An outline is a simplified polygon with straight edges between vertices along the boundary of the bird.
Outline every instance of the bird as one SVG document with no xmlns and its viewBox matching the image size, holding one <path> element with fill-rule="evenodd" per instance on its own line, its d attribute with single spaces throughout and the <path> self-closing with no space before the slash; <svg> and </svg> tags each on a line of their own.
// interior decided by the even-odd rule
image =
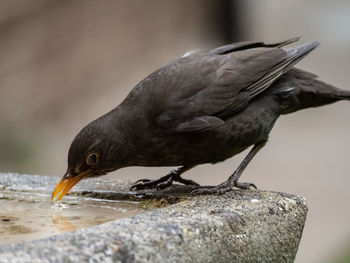
<svg viewBox="0 0 350 263">
<path fill-rule="evenodd" d="M 296 47 L 287 48 L 284 46 L 299 41 L 299 37 L 269 44 L 259 41 L 246 41 L 225 45 L 214 49 L 194 51 L 167 64 L 149 75 L 134 87 L 119 106 L 88 124 L 77 134 L 70 146 L 68 153 L 68 169 L 53 191 L 52 200 L 59 200 L 77 183 L 82 179 L 100 176 L 124 167 L 135 166 L 153 167 L 164 166 L 177 167 L 161 178 L 154 180 L 140 179 L 129 189 L 135 191 L 146 189 L 164 189 L 176 182 L 192 186 L 194 190 L 190 194 L 222 194 L 237 188 L 247 190 L 257 187 L 253 184 L 238 181 L 245 168 L 268 141 L 270 132 L 279 117 L 302 109 L 321 106 L 342 100 L 350 100 L 350 91 L 337 88 L 320 80 L 315 74 L 296 68 L 295 65 L 319 45 L 318 41 L 309 42 Z M 226 181 L 216 186 L 201 186 L 196 182 L 180 177 L 183 173 L 198 165 L 207 163 L 216 164 L 236 155 L 252 146 L 252 148 L 238 167 Z"/>
</svg>

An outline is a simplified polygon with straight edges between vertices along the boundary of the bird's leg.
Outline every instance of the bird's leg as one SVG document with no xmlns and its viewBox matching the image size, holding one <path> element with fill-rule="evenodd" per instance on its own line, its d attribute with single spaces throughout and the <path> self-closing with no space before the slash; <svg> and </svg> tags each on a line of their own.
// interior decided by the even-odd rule
<svg viewBox="0 0 350 263">
<path fill-rule="evenodd" d="M 164 189 L 172 185 L 173 181 L 178 182 L 187 185 L 191 185 L 198 186 L 200 185 L 191 180 L 183 179 L 180 175 L 186 171 L 194 167 L 195 166 L 182 166 L 173 170 L 168 174 L 156 180 L 142 179 L 137 181 L 130 189 L 131 190 L 137 190 L 148 189 L 157 188 L 157 190 L 162 189 Z"/>
<path fill-rule="evenodd" d="M 266 141 L 262 141 L 264 142 L 254 145 L 254 146 L 240 164 L 236 170 L 228 179 L 228 180 L 221 184 L 217 186 L 211 187 L 202 187 L 192 191 L 190 195 L 201 194 L 222 194 L 226 192 L 230 191 L 234 189 L 234 187 L 242 189 L 250 189 L 251 187 L 258 188 L 252 183 L 239 183 L 238 180 L 242 173 L 249 163 L 259 151 L 263 148 L 266 143 Z"/>
</svg>

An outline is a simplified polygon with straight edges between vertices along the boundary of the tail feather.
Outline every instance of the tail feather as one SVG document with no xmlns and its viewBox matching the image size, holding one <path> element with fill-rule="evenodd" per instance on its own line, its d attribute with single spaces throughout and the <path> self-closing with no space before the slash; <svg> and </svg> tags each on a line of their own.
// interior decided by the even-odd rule
<svg viewBox="0 0 350 263">
<path fill-rule="evenodd" d="M 263 90 L 264 90 L 269 86 L 292 68 L 297 63 L 301 60 L 319 45 L 318 41 L 314 41 L 297 47 L 286 50 L 287 54 L 286 59 L 281 62 L 275 66 L 273 70 L 254 83 L 254 84 L 246 88 L 245 90 L 250 91 L 250 96 L 252 97 L 258 94 Z M 284 41 L 286 42 L 295 41 L 295 39 Z"/>
<path fill-rule="evenodd" d="M 300 37 L 297 37 L 293 38 L 279 42 L 272 44 L 266 46 L 278 47 L 279 47 L 279 48 L 290 44 L 298 41 L 302 38 Z"/>
<path fill-rule="evenodd" d="M 335 101 L 342 100 L 350 100 L 350 90 L 341 89 L 336 87 L 321 80 L 315 75 L 313 75 L 313 77 L 309 80 L 304 82 L 301 92 L 309 93 L 311 92 L 316 95 L 320 97 L 322 97 L 326 99 L 334 99 Z M 305 70 L 304 73 L 305 75 Z"/>
<path fill-rule="evenodd" d="M 340 89 L 322 81 L 314 74 L 295 68 L 293 68 L 284 75 L 274 86 L 273 93 L 280 97 L 284 104 L 289 106 L 284 110 L 283 114 L 291 113 L 301 109 L 326 105 L 341 100 L 350 100 L 350 90 Z"/>
<path fill-rule="evenodd" d="M 222 46 L 214 49 L 209 52 L 215 54 L 219 55 L 222 55 L 234 52 L 253 48 L 266 47 L 275 47 L 279 48 L 295 42 L 299 40 L 300 40 L 301 37 L 296 37 L 294 38 L 293 38 L 275 43 L 269 44 L 265 44 L 264 42 L 256 41 L 247 41 L 239 42 Z"/>
<path fill-rule="evenodd" d="M 340 100 L 350 100 L 350 90 L 346 90 L 338 89 L 337 94 L 338 95 L 334 96 Z"/>
</svg>

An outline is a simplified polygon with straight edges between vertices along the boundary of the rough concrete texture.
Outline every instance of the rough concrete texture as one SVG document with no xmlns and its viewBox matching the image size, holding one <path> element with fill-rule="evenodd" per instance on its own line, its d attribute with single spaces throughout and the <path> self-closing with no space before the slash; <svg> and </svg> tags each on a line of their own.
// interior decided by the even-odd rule
<svg viewBox="0 0 350 263">
<path fill-rule="evenodd" d="M 304 198 L 283 193 L 259 191 L 246 191 L 238 190 L 221 196 L 204 196 L 182 197 L 180 202 L 129 218 L 114 221 L 97 226 L 39 240 L 22 243 L 0 246 L 0 262 L 293 262 L 297 251 L 306 217 L 307 207 Z M 45 177 L 31 177 L 34 185 L 42 186 L 52 179 Z M 12 184 L 26 181 L 23 176 L 12 175 Z M 4 184 L 5 176 L 0 174 L 0 183 L 10 190 L 10 184 Z M 97 184 L 98 180 L 93 183 Z"/>
</svg>

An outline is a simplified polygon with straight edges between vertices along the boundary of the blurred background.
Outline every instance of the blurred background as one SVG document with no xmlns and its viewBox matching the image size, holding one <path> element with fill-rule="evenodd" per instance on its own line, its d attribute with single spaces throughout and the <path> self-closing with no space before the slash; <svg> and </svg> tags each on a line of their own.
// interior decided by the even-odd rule
<svg viewBox="0 0 350 263">
<path fill-rule="evenodd" d="M 103 1 L 87 0 L 65 1 L 31 0 L 1 0 L 0 8 L 0 172 L 12 172 L 62 176 L 66 169 L 66 156 L 71 141 L 84 125 L 118 105 L 132 88 L 145 76 L 168 62 L 181 56 L 188 50 L 206 49 L 236 41 L 249 40 L 278 41 L 297 36 L 303 36 L 302 43 L 312 40 L 320 40 L 321 46 L 300 63 L 299 67 L 317 74 L 325 81 L 346 89 L 350 89 L 350 0 L 329 1 L 325 0 L 293 1 L 254 0 L 250 1 L 230 0 L 213 1 L 207 0 L 150 0 L 146 1 L 136 0 Z M 350 173 L 350 118 L 350 103 L 341 102 L 329 106 L 302 111 L 288 116 L 282 116 L 271 133 L 269 142 L 248 167 L 241 180 L 256 183 L 260 189 L 289 192 L 305 196 L 309 206 L 308 217 L 296 262 L 349 262 L 350 240 Z M 221 164 L 199 166 L 184 175 L 202 184 L 217 184 L 223 182 L 235 169 L 247 151 Z M 142 178 L 157 178 L 168 172 L 168 168 L 132 168 L 123 169 L 108 175 L 133 181 Z"/>
</svg>

